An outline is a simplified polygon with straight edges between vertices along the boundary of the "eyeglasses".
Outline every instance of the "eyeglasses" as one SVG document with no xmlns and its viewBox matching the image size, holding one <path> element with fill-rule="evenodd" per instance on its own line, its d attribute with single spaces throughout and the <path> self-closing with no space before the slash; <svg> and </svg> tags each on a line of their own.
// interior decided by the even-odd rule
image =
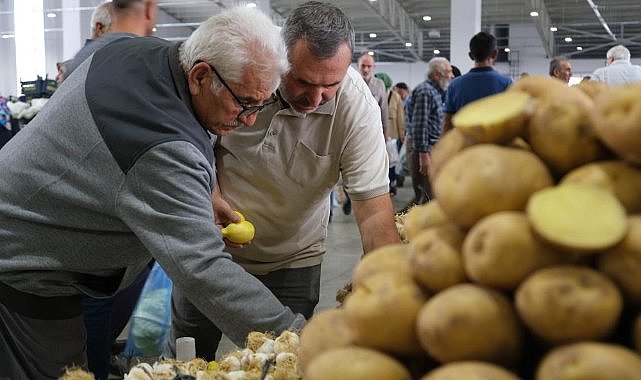
<svg viewBox="0 0 641 380">
<path fill-rule="evenodd" d="M 229 92 L 238 104 L 242 109 L 237 116 L 237 118 L 247 117 L 255 113 L 259 112 L 266 107 L 275 103 L 278 99 L 273 93 L 271 97 L 268 101 L 261 105 L 249 105 L 241 101 L 238 96 L 234 93 L 222 77 L 213 66 L 209 64 L 210 67 L 221 83 Z"/>
</svg>

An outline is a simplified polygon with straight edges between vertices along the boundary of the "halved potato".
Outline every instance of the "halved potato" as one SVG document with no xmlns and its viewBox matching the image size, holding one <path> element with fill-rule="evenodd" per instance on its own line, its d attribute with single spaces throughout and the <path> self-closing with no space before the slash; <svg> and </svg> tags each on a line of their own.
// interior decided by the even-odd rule
<svg viewBox="0 0 641 380">
<path fill-rule="evenodd" d="M 578 253 L 591 254 L 597 251 L 609 248 L 620 242 L 626 235 L 628 228 L 627 216 L 624 208 L 612 192 L 590 185 L 566 184 L 540 190 L 531 196 L 527 205 L 527 216 L 534 230 L 545 240 L 559 247 Z"/>
<path fill-rule="evenodd" d="M 509 93 L 504 92 L 485 97 L 468 104 L 462 108 L 453 116 L 452 121 L 455 128 L 460 130 L 462 134 L 468 137 L 473 141 L 479 143 L 495 143 L 500 144 L 508 142 L 523 134 L 527 125 L 527 121 L 533 109 L 530 95 L 525 92 L 513 91 Z"/>
</svg>

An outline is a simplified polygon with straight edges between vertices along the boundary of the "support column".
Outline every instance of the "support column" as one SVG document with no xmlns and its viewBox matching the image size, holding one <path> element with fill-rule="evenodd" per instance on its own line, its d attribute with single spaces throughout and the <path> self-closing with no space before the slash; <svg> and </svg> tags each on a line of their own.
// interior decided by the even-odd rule
<svg viewBox="0 0 641 380">
<path fill-rule="evenodd" d="M 475 34 L 481 31 L 481 10 L 482 0 L 450 0 L 451 7 L 450 18 L 450 62 L 454 65 L 458 67 L 463 74 L 467 73 L 473 66 L 473 62 L 469 57 L 469 41 Z"/>
<path fill-rule="evenodd" d="M 82 46 L 83 36 L 88 36 L 88 31 L 81 31 L 81 14 L 79 4 L 79 0 L 62 0 L 62 28 L 63 48 L 63 52 L 62 56 L 64 60 L 71 59 Z"/>
<path fill-rule="evenodd" d="M 38 75 L 44 76 L 45 72 L 44 28 L 43 15 L 43 0 L 23 1 L 14 0 L 14 18 L 17 82 L 17 88 L 20 89 L 20 81 L 28 81 L 35 80 Z"/>
</svg>

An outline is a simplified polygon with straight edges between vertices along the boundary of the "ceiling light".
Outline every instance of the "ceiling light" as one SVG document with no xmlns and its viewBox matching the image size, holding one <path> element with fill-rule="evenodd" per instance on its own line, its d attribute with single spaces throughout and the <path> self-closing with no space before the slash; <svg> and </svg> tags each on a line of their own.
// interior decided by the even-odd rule
<svg viewBox="0 0 641 380">
<path fill-rule="evenodd" d="M 432 17 L 427 15 L 426 15 L 421 18 L 425 21 L 431 21 L 432 19 Z"/>
<path fill-rule="evenodd" d="M 2 36 L 2 40 L 3 39 L 15 38 L 15 35 L 13 34 L 3 34 Z"/>
<path fill-rule="evenodd" d="M 558 28 L 554 26 L 551 26 L 550 29 L 550 31 L 554 32 L 558 31 Z"/>
<path fill-rule="evenodd" d="M 156 32 L 157 30 L 156 26 L 155 28 L 154 26 L 152 29 L 153 32 Z"/>
<path fill-rule="evenodd" d="M 506 47 L 505 49 L 504 47 L 504 52 L 508 53 L 512 50 L 508 47 Z"/>
<path fill-rule="evenodd" d="M 576 49 L 577 51 L 581 51 L 584 49 L 580 46 L 577 46 Z"/>
<path fill-rule="evenodd" d="M 440 50 L 439 49 L 435 49 L 434 48 L 433 53 L 436 55 L 440 54 Z"/>
<path fill-rule="evenodd" d="M 565 37 L 565 42 L 571 42 L 574 40 L 570 37 Z"/>
<path fill-rule="evenodd" d="M 407 47 L 411 47 L 412 45 L 412 43 L 410 42 L 406 42 L 405 45 Z"/>
<path fill-rule="evenodd" d="M 374 51 L 369 51 L 367 54 L 371 56 L 373 56 L 375 54 Z"/>
<path fill-rule="evenodd" d="M 48 12 L 47 15 L 48 18 L 56 18 L 57 16 L 57 14 L 53 12 Z"/>
<path fill-rule="evenodd" d="M 253 2 L 250 2 L 246 4 L 246 7 L 249 8 L 256 8 L 257 6 L 257 4 Z"/>
<path fill-rule="evenodd" d="M 377 34 L 375 33 L 370 33 L 369 36 L 371 38 L 376 38 L 377 36 Z"/>
<path fill-rule="evenodd" d="M 539 15 L 540 14 L 536 11 L 531 11 L 530 14 L 530 16 L 534 17 L 538 17 Z"/>
</svg>

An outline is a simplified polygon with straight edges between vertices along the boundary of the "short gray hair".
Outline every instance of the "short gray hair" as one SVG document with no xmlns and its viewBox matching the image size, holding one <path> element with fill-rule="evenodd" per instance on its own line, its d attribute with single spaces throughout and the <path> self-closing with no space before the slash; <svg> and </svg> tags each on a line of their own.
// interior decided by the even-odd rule
<svg viewBox="0 0 641 380">
<path fill-rule="evenodd" d="M 343 42 L 347 44 L 352 53 L 354 49 L 355 33 L 350 20 L 338 7 L 332 4 L 315 1 L 309 1 L 295 8 L 286 20 L 282 31 L 285 41 L 290 52 L 295 43 L 300 39 L 304 40 L 313 56 L 319 59 L 327 59 L 333 57 Z"/>
<path fill-rule="evenodd" d="M 213 65 L 220 74 L 227 80 L 234 83 L 240 83 L 244 69 L 251 67 L 261 73 L 272 77 L 272 86 L 274 90 L 279 86 L 281 77 L 289 70 L 286 47 L 277 27 L 264 13 L 256 8 L 236 7 L 226 10 L 211 17 L 200 25 L 180 48 L 180 61 L 183 69 L 186 73 L 199 61 L 203 61 Z M 211 89 L 216 93 L 221 86 L 216 80 Z"/>
<path fill-rule="evenodd" d="M 621 45 L 616 45 L 607 51 L 606 56 L 606 58 L 610 58 L 614 61 L 622 60 L 625 61 L 630 61 L 631 56 L 629 51 L 625 46 Z"/>
<path fill-rule="evenodd" d="M 95 35 L 95 27 L 96 23 L 101 23 L 107 30 L 111 23 L 111 17 L 112 1 L 106 1 L 97 6 L 94 10 L 91 16 L 91 27 L 90 31 L 91 35 Z"/>
<path fill-rule="evenodd" d="M 436 72 L 443 74 L 444 74 L 446 70 L 445 68 L 445 64 L 450 62 L 445 58 L 443 57 L 434 57 L 428 61 L 428 65 L 426 75 L 427 78 L 431 78 L 432 74 Z"/>
</svg>

